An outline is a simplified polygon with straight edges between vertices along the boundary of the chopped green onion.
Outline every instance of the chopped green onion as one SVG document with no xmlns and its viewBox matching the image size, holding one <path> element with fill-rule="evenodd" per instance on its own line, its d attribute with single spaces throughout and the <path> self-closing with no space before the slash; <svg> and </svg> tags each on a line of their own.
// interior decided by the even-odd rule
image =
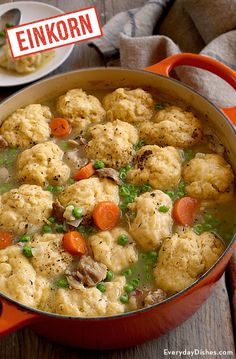
<svg viewBox="0 0 236 359">
<path fill-rule="evenodd" d="M 9 28 L 15 26 L 13 24 L 9 23 L 8 22 L 5 26 L 5 28 Z"/>
<path fill-rule="evenodd" d="M 130 281 L 130 285 L 131 285 L 135 288 L 137 288 L 140 283 L 140 280 L 137 278 L 135 278 Z"/>
<path fill-rule="evenodd" d="M 194 154 L 192 150 L 190 149 L 185 149 L 184 152 L 184 157 L 185 161 L 189 161 L 194 158 Z"/>
<path fill-rule="evenodd" d="M 55 227 L 55 229 L 57 233 L 61 233 L 65 232 L 65 229 L 64 224 L 56 224 Z"/>
<path fill-rule="evenodd" d="M 70 148 L 70 144 L 67 142 L 64 141 L 59 144 L 59 145 L 61 149 L 65 151 L 66 150 Z"/>
<path fill-rule="evenodd" d="M 96 288 L 101 292 L 104 293 L 106 290 L 105 285 L 102 283 L 98 283 L 100 284 L 97 284 Z"/>
<path fill-rule="evenodd" d="M 158 210 L 159 212 L 163 213 L 167 213 L 169 211 L 169 207 L 164 205 L 163 205 L 159 207 Z"/>
<path fill-rule="evenodd" d="M 25 234 L 25 235 L 20 236 L 19 241 L 20 242 L 26 242 L 30 241 L 30 236 Z"/>
<path fill-rule="evenodd" d="M 197 224 L 193 226 L 193 231 L 198 235 L 202 234 L 204 231 L 203 225 L 201 224 Z"/>
<path fill-rule="evenodd" d="M 121 185 L 119 188 L 119 192 L 120 196 L 126 197 L 130 195 L 130 192 L 127 186 L 125 185 Z"/>
<path fill-rule="evenodd" d="M 50 226 L 46 224 L 44 226 L 43 224 L 42 231 L 45 233 L 52 233 L 52 229 L 51 226 Z"/>
<path fill-rule="evenodd" d="M 22 250 L 23 250 L 23 252 L 24 256 L 28 258 L 33 256 L 32 252 L 32 248 L 29 246 L 27 246 L 25 245 Z"/>
<path fill-rule="evenodd" d="M 121 168 L 119 171 L 119 176 L 122 181 L 124 181 L 126 179 L 127 175 L 127 170 L 125 168 Z"/>
<path fill-rule="evenodd" d="M 83 209 L 81 208 L 74 207 L 72 211 L 72 215 L 76 218 L 77 218 L 77 219 L 82 217 L 83 213 Z"/>
<path fill-rule="evenodd" d="M 125 285 L 124 289 L 127 294 L 131 293 L 134 289 L 134 287 L 130 284 L 126 286 Z"/>
<path fill-rule="evenodd" d="M 97 169 L 103 169 L 105 166 L 104 162 L 100 160 L 96 160 L 93 165 L 94 168 Z"/>
<path fill-rule="evenodd" d="M 61 278 L 57 280 L 56 283 L 57 287 L 62 288 L 68 288 L 69 286 L 69 284 L 66 278 Z"/>
<path fill-rule="evenodd" d="M 132 274 L 132 270 L 129 268 L 125 270 L 121 273 L 126 277 L 127 277 L 131 275 Z"/>
<path fill-rule="evenodd" d="M 147 183 L 148 184 L 144 184 L 141 188 L 141 192 L 149 192 L 153 190 L 151 189 L 153 189 L 151 185 Z"/>
<path fill-rule="evenodd" d="M 114 275 L 112 270 L 108 270 L 106 276 L 105 280 L 107 281 L 111 281 L 113 279 Z"/>
<path fill-rule="evenodd" d="M 205 221 L 206 222 L 212 225 L 212 226 L 216 226 L 220 224 L 220 221 L 213 216 L 213 215 L 209 213 L 205 213 L 203 216 Z"/>
<path fill-rule="evenodd" d="M 146 144 L 144 139 L 140 139 L 135 145 L 133 145 L 134 150 L 137 151 L 142 147 L 146 145 L 144 144 Z"/>
<path fill-rule="evenodd" d="M 0 31 L 0 37 L 4 37 L 5 39 L 6 35 L 5 31 Z"/>
<path fill-rule="evenodd" d="M 54 223 L 56 223 L 56 218 L 52 216 L 48 218 L 48 221 L 53 224 Z"/>
<path fill-rule="evenodd" d="M 156 103 L 155 105 L 155 109 L 160 110 L 164 109 L 165 107 L 166 106 L 162 103 Z"/>
<path fill-rule="evenodd" d="M 128 242 L 128 238 L 125 234 L 121 234 L 118 238 L 117 243 L 122 246 L 125 246 Z"/>
<path fill-rule="evenodd" d="M 128 164 L 125 168 L 125 169 L 127 172 L 131 170 L 132 169 L 132 165 Z"/>
<path fill-rule="evenodd" d="M 126 304 L 127 303 L 129 299 L 128 294 L 125 294 L 121 296 L 120 299 L 121 303 Z"/>
<path fill-rule="evenodd" d="M 4 164 L 8 167 L 14 166 L 12 165 L 14 164 L 13 160 L 8 160 L 10 159 L 6 160 L 5 159 Z"/>
</svg>

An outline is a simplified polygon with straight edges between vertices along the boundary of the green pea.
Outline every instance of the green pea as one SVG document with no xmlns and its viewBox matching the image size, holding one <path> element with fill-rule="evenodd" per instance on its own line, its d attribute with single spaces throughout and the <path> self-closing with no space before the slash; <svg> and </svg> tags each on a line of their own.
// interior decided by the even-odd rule
<svg viewBox="0 0 236 359">
<path fill-rule="evenodd" d="M 55 193 L 63 191 L 64 187 L 62 186 L 54 186 L 53 191 L 53 192 L 57 192 Z"/>
<path fill-rule="evenodd" d="M 70 144 L 67 142 L 61 142 L 59 146 L 60 146 L 61 149 L 65 151 L 66 150 L 70 148 Z"/>
<path fill-rule="evenodd" d="M 106 276 L 106 281 L 111 281 L 112 280 L 114 276 L 113 271 L 109 270 L 108 269 Z"/>
<path fill-rule="evenodd" d="M 48 185 L 47 188 L 48 191 L 53 192 L 54 190 L 54 186 L 50 185 Z"/>
<path fill-rule="evenodd" d="M 17 148 L 12 148 L 8 149 L 8 154 L 11 156 L 15 156 L 17 154 L 18 150 Z"/>
<path fill-rule="evenodd" d="M 13 160 L 5 160 L 4 162 L 7 167 L 9 167 L 13 166 L 14 163 Z"/>
<path fill-rule="evenodd" d="M 129 299 L 128 294 L 125 294 L 121 296 L 120 299 L 121 303 L 126 304 L 127 303 Z"/>
<path fill-rule="evenodd" d="M 0 185 L 0 194 L 2 194 L 6 192 L 7 192 L 13 188 L 13 186 L 11 184 L 7 183 Z"/>
<path fill-rule="evenodd" d="M 72 179 L 74 178 L 69 178 L 67 183 L 69 184 L 67 185 L 71 185 L 75 183 L 76 182 Z"/>
<path fill-rule="evenodd" d="M 164 192 L 172 199 L 170 200 L 173 200 L 175 195 L 173 191 L 168 191 Z"/>
<path fill-rule="evenodd" d="M 106 291 L 105 285 L 102 283 L 98 283 L 100 284 L 97 284 L 96 288 L 103 293 Z"/>
<path fill-rule="evenodd" d="M 30 236 L 25 234 L 26 235 L 22 235 L 19 239 L 19 242 L 26 242 L 30 241 L 31 237 L 30 239 Z"/>
<path fill-rule="evenodd" d="M 77 219 L 82 217 L 83 213 L 83 209 L 81 208 L 74 207 L 72 211 L 72 215 L 76 218 L 77 218 Z"/>
<path fill-rule="evenodd" d="M 124 289 L 127 294 L 131 293 L 134 289 L 134 287 L 130 284 L 126 286 L 125 285 Z"/>
<path fill-rule="evenodd" d="M 148 257 L 147 253 L 140 253 L 139 256 L 142 261 L 146 261 Z"/>
<path fill-rule="evenodd" d="M 66 230 L 65 229 L 63 224 L 56 224 L 55 227 L 56 232 L 58 233 L 62 233 Z"/>
<path fill-rule="evenodd" d="M 220 224 L 220 221 L 214 217 L 211 213 L 205 213 L 204 216 L 203 215 L 205 221 L 210 224 L 214 226 L 216 226 Z"/>
<path fill-rule="evenodd" d="M 130 285 L 131 285 L 135 288 L 137 288 L 140 283 L 140 280 L 137 278 L 135 278 L 130 281 Z"/>
<path fill-rule="evenodd" d="M 131 276 L 132 272 L 133 271 L 129 268 L 125 270 L 121 273 L 126 277 Z"/>
<path fill-rule="evenodd" d="M 135 145 L 133 145 L 134 150 L 137 151 L 142 147 L 146 145 L 144 144 L 146 144 L 144 139 L 140 139 Z"/>
<path fill-rule="evenodd" d="M 56 223 L 56 218 L 52 216 L 48 218 L 48 221 L 53 224 L 54 223 Z"/>
<path fill-rule="evenodd" d="M 50 226 L 46 224 L 44 226 L 43 224 L 42 231 L 45 233 L 52 233 L 52 229 L 51 226 Z"/>
<path fill-rule="evenodd" d="M 153 188 L 152 187 L 150 184 L 144 184 L 141 188 L 141 192 L 148 192 L 152 191 Z"/>
<path fill-rule="evenodd" d="M 158 255 L 158 253 L 154 251 L 150 251 L 148 254 L 148 260 L 149 258 L 152 262 L 156 262 Z"/>
<path fill-rule="evenodd" d="M 29 246 L 27 246 L 25 245 L 22 250 L 23 250 L 23 252 L 24 256 L 28 258 L 33 256 L 32 252 L 32 248 Z"/>
<path fill-rule="evenodd" d="M 103 169 L 105 166 L 104 162 L 100 160 L 96 160 L 93 165 L 94 168 L 97 169 Z"/>
<path fill-rule="evenodd" d="M 159 212 L 163 213 L 167 213 L 169 211 L 169 207 L 164 205 L 163 205 L 159 207 L 158 210 Z"/>
<path fill-rule="evenodd" d="M 122 246 L 125 246 L 128 242 L 128 238 L 125 234 L 121 234 L 118 238 L 117 243 Z"/>
<path fill-rule="evenodd" d="M 69 286 L 69 284 L 66 278 L 61 278 L 57 280 L 56 283 L 57 287 L 62 288 L 68 288 Z"/>
<path fill-rule="evenodd" d="M 162 103 L 156 103 L 155 105 L 155 109 L 160 110 L 164 109 L 165 107 L 166 106 Z"/>
</svg>

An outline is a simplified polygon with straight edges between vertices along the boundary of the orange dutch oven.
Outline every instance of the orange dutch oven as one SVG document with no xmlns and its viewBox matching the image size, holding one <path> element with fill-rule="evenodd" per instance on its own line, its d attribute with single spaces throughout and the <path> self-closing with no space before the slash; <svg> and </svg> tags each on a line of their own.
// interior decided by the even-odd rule
<svg viewBox="0 0 236 359">
<path fill-rule="evenodd" d="M 82 348 L 99 349 L 121 348 L 136 345 L 148 340 L 161 336 L 182 323 L 192 315 L 210 295 L 216 283 L 222 275 L 233 251 L 235 244 L 235 236 L 223 254 L 210 270 L 203 275 L 191 286 L 158 304 L 133 312 L 107 317 L 85 318 L 64 316 L 48 313 L 22 305 L 2 294 L 0 298 L 1 304 L 0 329 L 0 335 L 4 336 L 24 326 L 28 326 L 37 333 L 52 340 L 65 344 Z M 43 101 L 49 97 L 57 96 L 71 88 L 80 87 L 88 91 L 103 89 L 113 89 L 119 87 L 150 87 L 164 94 L 168 94 L 181 100 L 189 105 L 207 118 L 217 132 L 218 136 L 228 151 L 230 162 L 236 174 L 236 132 L 233 124 L 236 124 L 236 107 L 219 109 L 208 100 L 189 87 L 176 80 L 169 77 L 170 71 L 179 65 L 188 65 L 208 70 L 226 80 L 236 90 L 236 72 L 219 62 L 208 57 L 186 53 L 172 56 L 144 70 L 133 70 L 118 68 L 99 68 L 80 70 L 58 75 L 34 84 L 18 92 L 3 102 L 0 106 L 1 120 L 18 108 L 37 101 Z"/>
</svg>

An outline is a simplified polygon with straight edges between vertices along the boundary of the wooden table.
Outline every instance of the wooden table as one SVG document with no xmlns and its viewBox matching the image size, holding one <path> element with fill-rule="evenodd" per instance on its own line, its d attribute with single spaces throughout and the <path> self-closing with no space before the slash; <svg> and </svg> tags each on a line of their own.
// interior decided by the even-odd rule
<svg viewBox="0 0 236 359">
<path fill-rule="evenodd" d="M 52 343 L 35 335 L 30 329 L 23 329 L 4 338 L 0 343 L 0 358 L 3 359 L 72 359 L 78 358 L 89 359 L 93 359 L 97 358 L 102 359 L 131 359 L 136 358 L 140 359 L 169 358 L 174 358 L 178 356 L 170 355 L 164 356 L 164 349 L 173 350 L 185 350 L 204 349 L 217 351 L 221 350 L 232 351 L 234 355 L 222 356 L 222 358 L 231 358 L 235 357 L 233 322 L 231 311 L 233 304 L 230 299 L 231 293 L 228 283 L 224 276 L 220 281 L 214 293 L 195 315 L 179 327 L 168 334 L 156 340 L 151 341 L 147 343 L 127 350 L 99 352 L 82 350 L 65 347 L 61 345 Z M 126 9 L 142 5 L 146 1 L 142 0 L 90 0 L 86 1 L 68 0 L 52 0 L 44 2 L 54 5 L 67 12 L 96 4 L 101 21 L 103 24 L 111 17 L 115 14 Z M 96 51 L 90 48 L 84 43 L 80 43 L 75 48 L 69 59 L 57 70 L 54 73 L 64 72 L 85 67 L 104 66 L 103 61 Z M 0 96 L 3 98 L 14 92 L 17 89 L 13 88 L 8 90 L 0 89 Z M 200 354 L 193 357 L 196 358 L 204 358 Z M 7 2 L 0 0 L 0 4 Z M 210 355 L 205 358 L 214 358 Z M 230 276 L 226 274 L 226 279 Z M 230 266 L 233 267 L 232 261 Z"/>
</svg>

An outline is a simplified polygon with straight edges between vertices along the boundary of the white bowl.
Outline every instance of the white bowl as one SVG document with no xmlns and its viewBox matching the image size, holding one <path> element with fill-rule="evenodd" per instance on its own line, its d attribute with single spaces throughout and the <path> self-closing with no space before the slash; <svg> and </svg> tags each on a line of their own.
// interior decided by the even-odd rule
<svg viewBox="0 0 236 359">
<path fill-rule="evenodd" d="M 35 72 L 27 74 L 19 74 L 15 72 L 6 70 L 0 67 L 0 87 L 7 87 L 21 85 L 32 82 L 41 78 L 51 72 L 57 68 L 68 58 L 71 53 L 73 49 L 74 45 L 70 45 L 54 49 L 54 55 L 46 64 L 35 71 Z M 6 11 L 13 8 L 18 8 L 21 12 L 21 24 L 37 20 L 46 18 L 57 15 L 64 12 L 53 6 L 44 3 L 27 1 L 20 1 L 18 2 L 13 2 L 0 5 L 0 16 Z"/>
</svg>

